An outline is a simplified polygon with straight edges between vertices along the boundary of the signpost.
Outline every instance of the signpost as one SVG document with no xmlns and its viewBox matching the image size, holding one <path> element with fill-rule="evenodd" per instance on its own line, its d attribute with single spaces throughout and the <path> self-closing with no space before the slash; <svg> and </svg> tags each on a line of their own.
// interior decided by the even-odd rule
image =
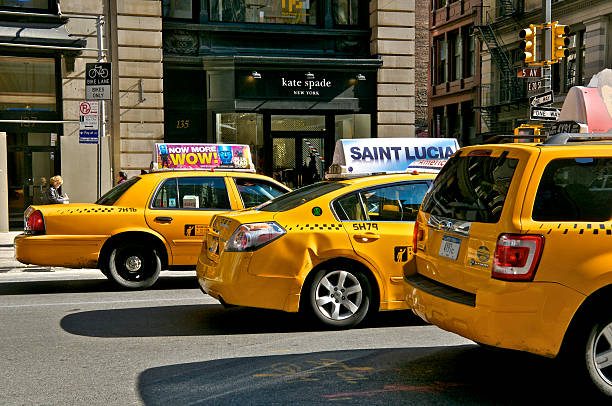
<svg viewBox="0 0 612 406">
<path fill-rule="evenodd" d="M 560 114 L 560 110 L 555 108 L 545 107 L 530 107 L 530 120 L 549 121 L 556 121 Z"/>
<path fill-rule="evenodd" d="M 530 106 L 536 107 L 537 106 L 543 106 L 552 104 L 553 100 L 553 92 L 552 90 L 530 97 Z"/>
<path fill-rule="evenodd" d="M 99 101 L 83 101 L 79 103 L 80 124 L 79 135 L 79 143 L 92 144 L 98 144 L 99 132 Z"/>
</svg>

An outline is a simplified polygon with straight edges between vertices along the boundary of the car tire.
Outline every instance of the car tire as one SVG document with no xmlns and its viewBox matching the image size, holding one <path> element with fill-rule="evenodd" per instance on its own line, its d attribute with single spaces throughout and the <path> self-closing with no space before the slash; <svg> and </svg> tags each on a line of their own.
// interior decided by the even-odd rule
<svg viewBox="0 0 612 406">
<path fill-rule="evenodd" d="M 360 271 L 341 269 L 321 269 L 315 275 L 310 286 L 308 300 L 310 312 L 317 321 L 330 328 L 350 328 L 359 324 L 366 316 L 370 308 L 372 296 L 370 284 L 367 277 Z"/>
<path fill-rule="evenodd" d="M 157 280 L 161 271 L 161 261 L 156 250 L 141 244 L 127 244 L 125 245 L 118 245 L 113 248 L 110 254 L 108 264 L 108 271 L 110 278 L 121 287 L 136 290 L 141 289 L 145 289 L 153 285 Z"/>
<path fill-rule="evenodd" d="M 586 371 L 589 378 L 596 388 L 607 396 L 612 397 L 612 317 L 600 318 L 599 321 L 590 324 L 591 328 L 584 349 L 584 359 L 586 362 Z"/>
</svg>

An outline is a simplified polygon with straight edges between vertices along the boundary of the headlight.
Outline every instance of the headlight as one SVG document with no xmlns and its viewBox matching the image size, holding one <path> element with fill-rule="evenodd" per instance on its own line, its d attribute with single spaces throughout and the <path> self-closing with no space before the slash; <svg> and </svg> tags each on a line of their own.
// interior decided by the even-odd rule
<svg viewBox="0 0 612 406">
<path fill-rule="evenodd" d="M 271 242 L 285 234 L 287 231 L 275 222 L 267 222 L 265 223 L 255 223 L 242 225 L 237 229 L 233 233 L 225 247 L 225 251 L 234 252 L 254 251 Z"/>
</svg>

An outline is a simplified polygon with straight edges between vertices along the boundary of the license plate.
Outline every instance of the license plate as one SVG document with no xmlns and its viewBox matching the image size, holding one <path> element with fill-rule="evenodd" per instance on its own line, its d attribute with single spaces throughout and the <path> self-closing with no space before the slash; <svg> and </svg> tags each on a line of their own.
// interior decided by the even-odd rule
<svg viewBox="0 0 612 406">
<path fill-rule="evenodd" d="M 445 257 L 455 260 L 458 258 L 460 248 L 461 240 L 460 238 L 444 235 L 442 238 L 441 247 L 440 245 L 439 255 Z"/>
</svg>

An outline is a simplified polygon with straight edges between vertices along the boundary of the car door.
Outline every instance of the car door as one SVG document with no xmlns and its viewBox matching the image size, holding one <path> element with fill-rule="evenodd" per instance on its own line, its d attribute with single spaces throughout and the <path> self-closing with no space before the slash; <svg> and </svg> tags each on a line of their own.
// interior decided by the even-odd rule
<svg viewBox="0 0 612 406">
<path fill-rule="evenodd" d="M 195 266 L 201 250 L 202 242 L 211 219 L 216 214 L 232 210 L 228 193 L 228 180 L 222 176 L 195 176 L 191 177 L 178 177 L 165 179 L 158 188 L 145 213 L 146 220 L 150 228 L 160 233 L 167 241 L 171 250 L 171 257 L 168 264 L 176 266 L 180 265 Z"/>
<path fill-rule="evenodd" d="M 344 227 L 349 235 L 355 253 L 367 260 L 377 269 L 384 284 L 381 294 L 381 309 L 387 310 L 405 308 L 404 274 L 405 268 L 411 265 L 413 257 L 412 234 L 417 213 L 421 202 L 429 187 L 429 182 L 421 180 L 382 185 L 365 189 L 344 196 L 334 201 L 334 209 L 342 221 Z"/>
</svg>

